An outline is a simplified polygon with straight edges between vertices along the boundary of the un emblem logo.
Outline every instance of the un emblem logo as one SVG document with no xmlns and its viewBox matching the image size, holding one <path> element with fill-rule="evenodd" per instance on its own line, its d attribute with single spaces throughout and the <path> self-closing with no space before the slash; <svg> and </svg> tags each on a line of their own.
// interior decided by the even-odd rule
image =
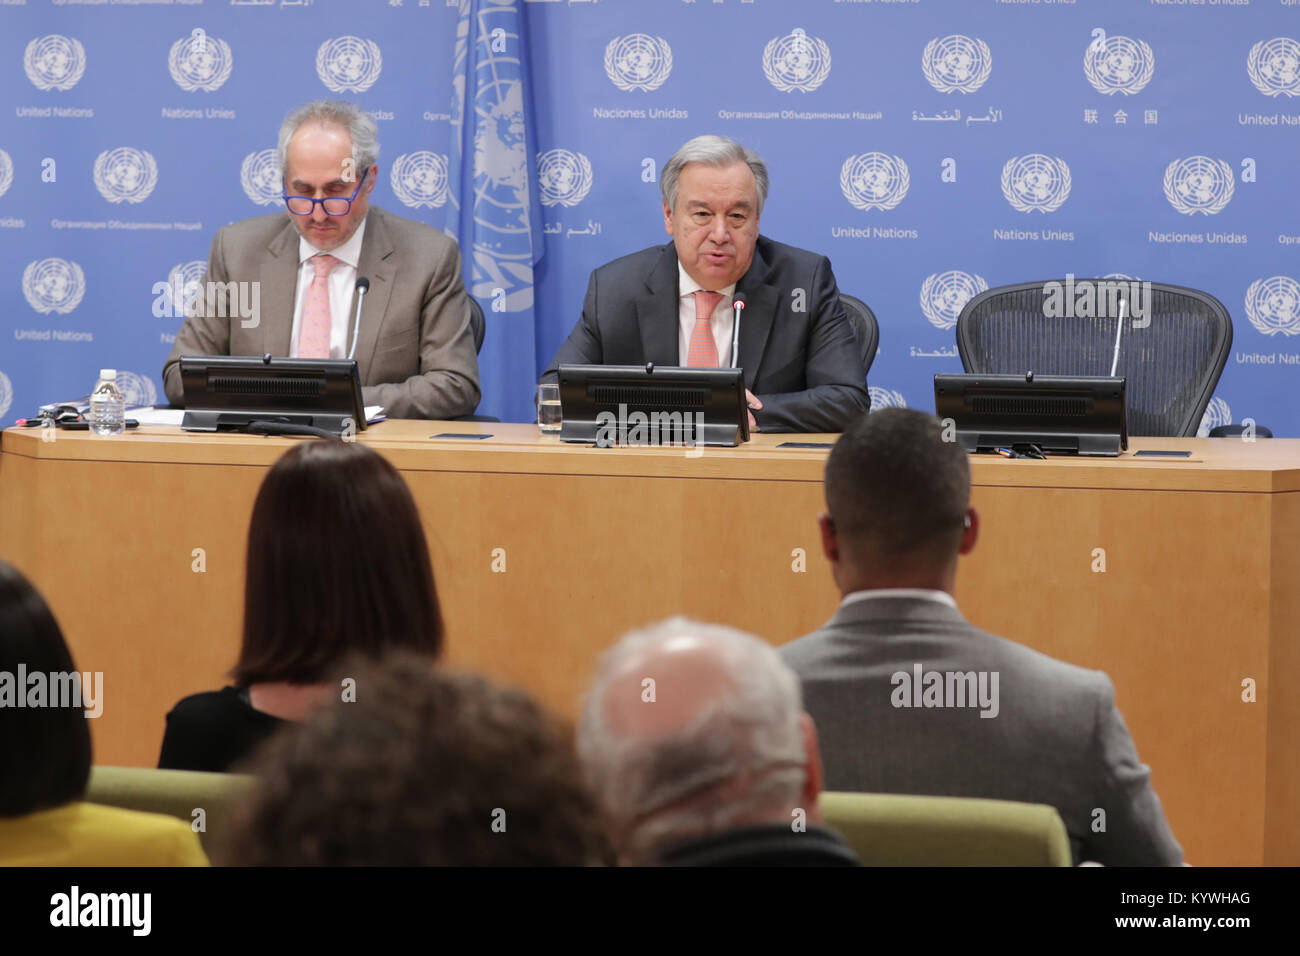
<svg viewBox="0 0 1300 956">
<path fill-rule="evenodd" d="M 60 258 L 48 258 L 30 262 L 24 271 L 22 281 L 23 293 L 32 308 L 39 313 L 50 313 L 67 314 L 76 308 L 82 300 L 85 290 L 84 274 L 79 264 Z"/>
<path fill-rule="evenodd" d="M 1232 198 L 1235 190 L 1235 179 L 1230 165 L 1225 161 L 1199 155 L 1181 159 L 1176 159 L 1168 165 L 1163 182 L 1164 194 L 1172 206 L 1181 213 L 1189 215 L 1199 213 L 1207 215 L 1219 213 Z"/>
<path fill-rule="evenodd" d="M 1289 277 L 1280 275 L 1254 281 L 1247 290 L 1245 298 L 1245 308 L 1248 319 L 1258 332 L 1269 336 L 1281 333 L 1288 335 L 1300 334 L 1300 283 Z"/>
<path fill-rule="evenodd" d="M 545 206 L 574 206 L 585 198 L 592 186 L 593 178 L 591 163 L 584 154 L 563 149 L 553 149 L 540 154 L 537 159 L 537 173 L 540 201 Z"/>
<path fill-rule="evenodd" d="M 808 36 L 803 29 L 797 28 L 788 35 L 772 39 L 765 47 L 762 60 L 764 74 L 770 83 L 780 92 L 788 92 L 796 89 L 805 92 L 815 91 L 825 80 L 831 69 L 831 53 L 826 43 L 819 38 Z"/>
<path fill-rule="evenodd" d="M 325 41 L 318 49 L 316 67 L 319 78 L 328 89 L 335 92 L 365 92 L 379 79 L 382 67 L 381 50 L 376 42 L 348 35 Z"/>
<path fill-rule="evenodd" d="M 910 185 L 910 175 L 906 162 L 900 157 L 878 152 L 869 152 L 848 157 L 842 165 L 840 183 L 843 194 L 854 207 L 863 210 L 875 209 L 886 210 L 895 208 L 905 196 Z"/>
<path fill-rule="evenodd" d="M 1286 37 L 1277 37 L 1266 41 L 1260 41 L 1252 47 L 1248 56 L 1247 69 L 1249 78 L 1260 92 L 1273 97 L 1281 95 L 1300 96 L 1300 41 Z"/>
<path fill-rule="evenodd" d="M 1071 176 L 1069 167 L 1064 160 L 1036 153 L 1018 157 L 1012 157 L 1004 166 L 1001 179 L 1001 186 L 1004 197 L 1014 209 L 1023 212 L 1039 211 L 1044 213 L 1056 211 L 1068 198 L 1071 188 Z"/>
<path fill-rule="evenodd" d="M 4 195 L 10 187 L 12 183 L 14 169 L 11 157 L 8 153 L 0 148 L 0 196 Z"/>
<path fill-rule="evenodd" d="M 193 260 L 185 263 L 179 263 L 170 270 L 167 277 L 167 295 L 171 305 L 170 314 L 174 317 L 190 315 L 191 308 L 202 293 L 202 279 L 206 272 L 206 260 Z"/>
<path fill-rule="evenodd" d="M 430 151 L 422 150 L 400 155 L 393 161 L 390 176 L 392 191 L 408 207 L 441 207 L 446 203 L 448 191 L 448 161 L 446 157 Z"/>
<path fill-rule="evenodd" d="M 155 159 L 149 152 L 129 147 L 120 147 L 100 153 L 95 162 L 93 170 L 94 184 L 104 198 L 113 203 L 140 203 L 149 196 L 157 184 L 158 171 Z"/>
<path fill-rule="evenodd" d="M 31 40 L 24 51 L 24 68 L 29 79 L 38 89 L 66 91 L 76 85 L 84 73 L 86 65 L 86 57 L 84 47 L 78 40 L 57 34 L 53 34 Z"/>
<path fill-rule="evenodd" d="M 615 86 L 624 91 L 636 90 L 651 91 L 660 87 L 669 77 L 673 63 L 671 47 L 663 38 L 638 33 L 613 38 L 605 49 L 604 64 L 606 73 Z"/>
<path fill-rule="evenodd" d="M 1197 437 L 1202 438 L 1208 437 L 1211 430 L 1220 426 L 1232 424 L 1232 413 L 1229 406 L 1223 399 L 1216 396 L 1210 400 L 1197 431 Z"/>
<path fill-rule="evenodd" d="M 250 200 L 261 205 L 280 205 L 283 201 L 282 196 L 283 186 L 278 154 L 276 149 L 272 148 L 251 153 L 245 156 L 241 164 L 240 173 L 241 186 Z"/>
<path fill-rule="evenodd" d="M 192 92 L 201 90 L 211 92 L 220 88 L 229 78 L 233 65 L 233 55 L 229 44 L 224 40 L 204 34 L 186 36 L 178 40 L 171 46 L 168 59 L 168 69 L 173 79 L 182 90 Z"/>
<path fill-rule="evenodd" d="M 1148 84 L 1153 75 L 1155 63 L 1154 53 L 1146 42 L 1125 36 L 1115 35 L 1092 41 L 1084 53 L 1084 70 L 1087 79 L 1096 90 L 1107 95 L 1118 93 L 1129 95 L 1138 93 Z"/>
<path fill-rule="evenodd" d="M 884 408 L 907 408 L 904 398 L 899 391 L 877 386 L 868 386 L 870 402 L 870 411 L 874 412 Z"/>
<path fill-rule="evenodd" d="M 932 325 L 941 330 L 954 329 L 962 309 L 973 297 L 989 288 L 987 282 L 980 276 L 962 271 L 951 270 L 941 273 L 932 274 L 924 280 L 920 294 L 920 302 L 923 313 Z"/>
<path fill-rule="evenodd" d="M 933 39 L 925 46 L 922 57 L 922 70 L 927 81 L 938 91 L 944 93 L 960 92 L 969 93 L 976 91 L 987 81 L 991 72 L 992 62 L 991 50 L 984 40 L 960 35 L 950 35 L 945 37 Z"/>
<path fill-rule="evenodd" d="M 0 419 L 4 416 L 12 405 L 13 393 L 12 383 L 8 376 L 0 371 Z"/>
<path fill-rule="evenodd" d="M 142 375 L 129 371 L 117 370 L 117 384 L 123 395 L 125 405 L 130 406 L 153 405 L 157 400 L 156 388 L 152 380 Z"/>
</svg>

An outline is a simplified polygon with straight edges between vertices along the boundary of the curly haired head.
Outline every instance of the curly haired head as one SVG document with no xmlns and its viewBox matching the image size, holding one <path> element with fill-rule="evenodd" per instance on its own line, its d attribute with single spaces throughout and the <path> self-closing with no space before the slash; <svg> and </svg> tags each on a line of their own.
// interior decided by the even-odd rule
<svg viewBox="0 0 1300 956">
<path fill-rule="evenodd" d="M 253 767 L 259 779 L 214 859 L 229 865 L 341 866 L 481 865 L 490 866 L 597 865 L 609 861 L 609 851 L 594 801 L 584 786 L 568 729 L 519 691 L 497 688 L 481 677 L 435 671 L 426 657 L 400 654 L 378 665 L 360 661 L 343 675 L 355 678 L 355 701 L 338 700 L 270 742 Z"/>
</svg>

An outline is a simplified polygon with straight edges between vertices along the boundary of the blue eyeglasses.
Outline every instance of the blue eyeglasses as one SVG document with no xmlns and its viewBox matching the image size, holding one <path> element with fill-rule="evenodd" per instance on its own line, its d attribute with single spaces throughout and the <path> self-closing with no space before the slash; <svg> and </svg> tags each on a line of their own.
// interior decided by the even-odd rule
<svg viewBox="0 0 1300 956">
<path fill-rule="evenodd" d="M 320 204 L 327 215 L 336 217 L 346 215 L 350 210 L 351 205 L 357 196 L 369 173 L 368 168 L 366 172 L 361 178 L 354 193 L 349 197 L 336 196 L 320 198 L 283 193 L 282 196 L 290 213 L 300 216 L 309 216 L 313 214 L 316 204 Z"/>
</svg>

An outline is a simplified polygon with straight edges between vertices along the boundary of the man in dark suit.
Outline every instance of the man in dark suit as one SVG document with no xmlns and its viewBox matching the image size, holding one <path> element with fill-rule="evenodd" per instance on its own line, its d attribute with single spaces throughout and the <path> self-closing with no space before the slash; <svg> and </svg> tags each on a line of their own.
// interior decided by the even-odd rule
<svg viewBox="0 0 1300 956">
<path fill-rule="evenodd" d="M 971 505 L 968 455 L 957 442 L 944 440 L 938 421 L 916 410 L 885 409 L 850 425 L 831 452 L 824 479 L 828 513 L 820 517 L 823 548 L 844 601 L 824 628 L 783 646 L 780 653 L 801 678 L 806 708 L 819 727 L 827 789 L 1003 799 L 1055 806 L 1066 827 L 1076 862 L 1093 861 L 1109 865 L 1177 865 L 1183 859 L 1115 702 L 1113 684 L 1104 673 L 1070 665 L 974 627 L 963 618 L 952 596 L 958 559 L 975 547 L 980 517 Z"/>
<path fill-rule="evenodd" d="M 348 102 L 315 101 L 293 111 L 281 126 L 279 146 L 287 210 L 225 226 L 215 236 L 202 285 L 162 370 L 165 391 L 172 404 L 183 403 L 180 357 L 191 354 L 271 355 L 311 358 L 347 358 L 353 347 L 356 279 L 369 278 L 355 353 L 365 404 L 384 406 L 388 417 L 445 419 L 473 413 L 480 397 L 477 358 L 457 244 L 437 230 L 368 205 L 378 174 L 378 142 L 374 119 Z M 243 315 L 230 300 L 255 304 L 255 315 Z"/>
<path fill-rule="evenodd" d="M 869 407 L 865 370 L 855 332 L 843 308 L 828 258 L 759 236 L 759 221 L 769 185 L 765 164 L 753 151 L 720 136 L 700 136 L 688 142 L 664 165 L 660 179 L 665 227 L 673 242 L 616 259 L 592 272 L 581 318 L 541 379 L 549 382 L 562 364 L 591 364 L 732 367 L 733 297 L 744 294 L 737 364 L 744 369 L 752 428 L 768 431 L 836 432 Z"/>
</svg>

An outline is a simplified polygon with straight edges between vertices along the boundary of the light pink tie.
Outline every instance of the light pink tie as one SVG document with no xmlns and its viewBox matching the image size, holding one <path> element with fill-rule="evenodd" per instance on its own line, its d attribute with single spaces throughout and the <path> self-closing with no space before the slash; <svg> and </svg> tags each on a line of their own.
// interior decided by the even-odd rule
<svg viewBox="0 0 1300 956">
<path fill-rule="evenodd" d="M 723 297 L 721 293 L 699 290 L 693 293 L 696 305 L 696 318 L 688 348 L 688 367 L 718 368 L 718 356 L 711 326 L 712 314 L 718 303 Z"/>
<path fill-rule="evenodd" d="M 297 356 L 301 358 L 330 358 L 331 320 L 328 281 L 329 275 L 340 262 L 337 258 L 327 254 L 318 254 L 310 258 L 314 268 L 314 275 L 306 294 L 299 332 Z"/>
</svg>

